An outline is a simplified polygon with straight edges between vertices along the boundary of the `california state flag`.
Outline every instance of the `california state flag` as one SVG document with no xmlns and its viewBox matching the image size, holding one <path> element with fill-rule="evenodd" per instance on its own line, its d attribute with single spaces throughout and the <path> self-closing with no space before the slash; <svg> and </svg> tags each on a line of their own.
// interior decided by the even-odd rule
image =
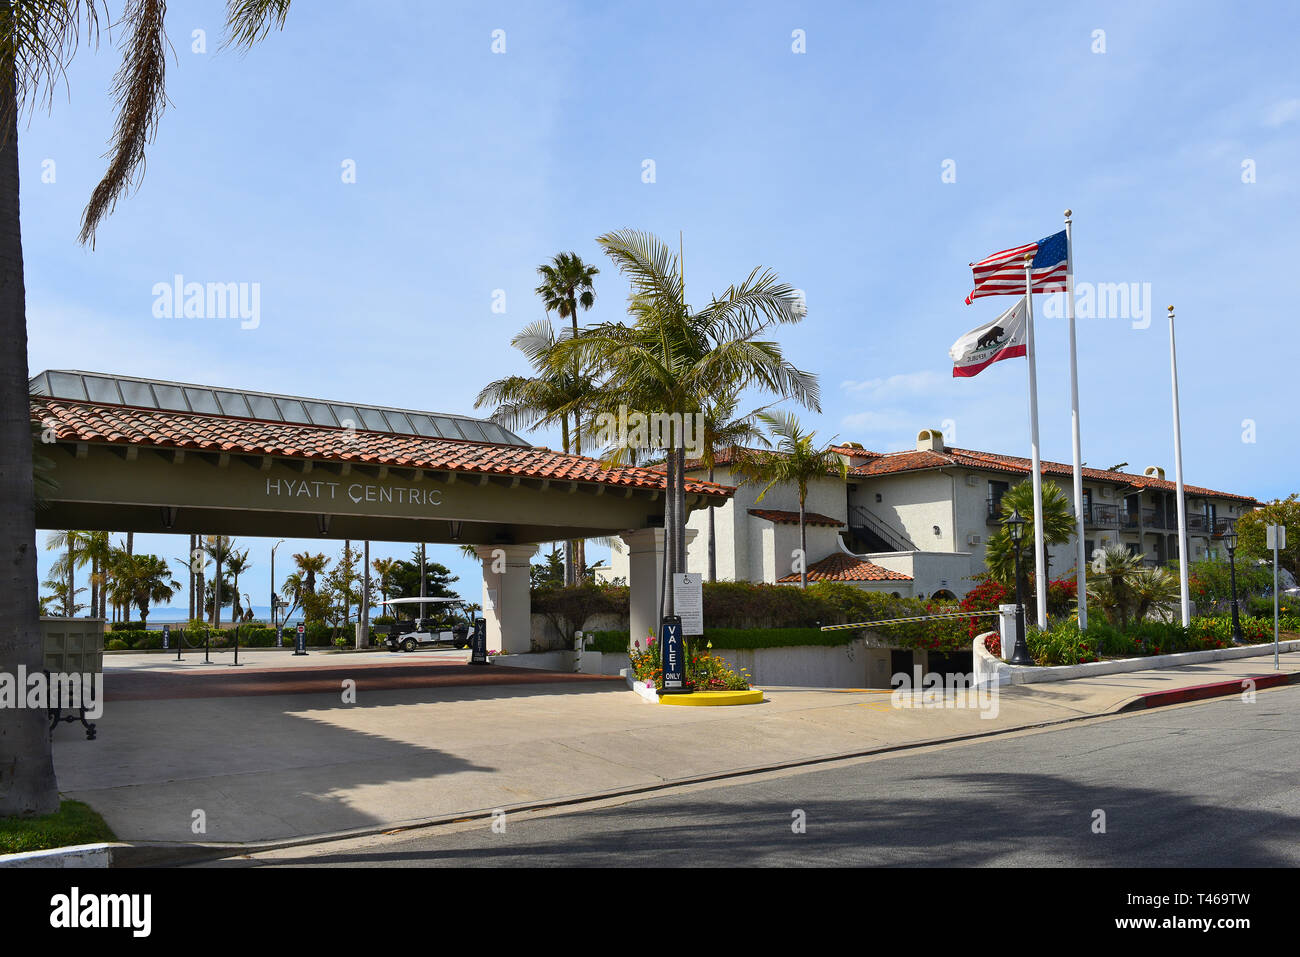
<svg viewBox="0 0 1300 957">
<path fill-rule="evenodd" d="M 1024 296 L 1009 309 L 995 319 L 967 333 L 957 340 L 950 349 L 950 355 L 954 361 L 953 377 L 973 377 L 993 363 L 1008 358 L 1026 356 L 1027 306 Z"/>
</svg>

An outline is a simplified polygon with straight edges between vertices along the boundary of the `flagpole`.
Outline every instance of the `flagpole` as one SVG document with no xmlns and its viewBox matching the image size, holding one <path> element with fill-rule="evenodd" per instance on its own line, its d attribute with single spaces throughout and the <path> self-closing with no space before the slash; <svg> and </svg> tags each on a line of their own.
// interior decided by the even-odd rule
<svg viewBox="0 0 1300 957">
<path fill-rule="evenodd" d="M 1033 253 L 1025 255 L 1027 336 L 1026 340 L 1029 375 L 1029 398 L 1031 425 L 1031 449 L 1034 516 L 1035 583 L 1038 628 L 1046 628 L 1046 608 L 1047 586 L 1045 565 L 1042 497 L 1042 480 L 1039 449 L 1039 436 L 1036 367 L 1036 352 L 1032 300 L 1032 269 Z"/>
<path fill-rule="evenodd" d="M 1190 624 L 1189 563 L 1186 516 L 1185 493 L 1183 481 L 1180 412 L 1174 321 L 1174 306 L 1170 305 L 1168 309 L 1172 389 L 1176 491 L 1178 527 L 1181 622 L 1187 628 Z"/>
<path fill-rule="evenodd" d="M 1072 226 L 1072 211 L 1068 209 L 1064 211 L 1067 252 L 1066 300 L 1068 324 L 1071 395 L 1073 457 L 1073 491 L 1076 519 L 1076 581 L 1078 616 L 1078 625 L 1081 632 L 1087 629 L 1086 573 L 1087 567 L 1081 452 L 1081 428 L 1080 423 L 1074 290 Z"/>
</svg>

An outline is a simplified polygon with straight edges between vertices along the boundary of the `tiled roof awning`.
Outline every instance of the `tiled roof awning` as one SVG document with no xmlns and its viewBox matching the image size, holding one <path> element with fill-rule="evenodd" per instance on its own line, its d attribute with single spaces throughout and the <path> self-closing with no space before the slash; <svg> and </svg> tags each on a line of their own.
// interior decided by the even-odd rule
<svg viewBox="0 0 1300 957">
<path fill-rule="evenodd" d="M 29 399 L 32 423 L 50 432 L 56 441 L 264 456 L 464 473 L 512 476 L 638 489 L 664 489 L 666 475 L 638 467 L 605 468 L 598 460 L 514 444 L 479 442 L 255 420 L 226 416 L 73 401 L 34 395 Z M 701 481 L 687 481 L 686 492 L 724 499 L 735 491 L 732 487 Z"/>
<path fill-rule="evenodd" d="M 809 566 L 807 573 L 808 581 L 904 581 L 909 582 L 914 581 L 912 577 L 877 565 L 864 559 L 842 553 L 835 553 Z M 799 574 L 793 574 L 777 579 L 778 583 L 797 583 L 801 580 Z"/>
<path fill-rule="evenodd" d="M 799 524 L 799 513 L 795 511 L 755 508 L 751 508 L 747 511 L 752 515 L 779 524 Z M 838 519 L 817 512 L 804 512 L 805 525 L 839 527 L 844 527 L 846 523 Z"/>
</svg>

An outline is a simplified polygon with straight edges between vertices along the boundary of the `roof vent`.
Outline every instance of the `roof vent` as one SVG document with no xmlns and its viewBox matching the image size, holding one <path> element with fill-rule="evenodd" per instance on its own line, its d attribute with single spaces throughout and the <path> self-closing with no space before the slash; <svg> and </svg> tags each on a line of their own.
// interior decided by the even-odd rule
<svg viewBox="0 0 1300 957">
<path fill-rule="evenodd" d="M 1165 480 L 1165 471 L 1162 467 L 1154 466 L 1149 466 L 1144 471 L 1144 475 L 1161 480 Z"/>
<path fill-rule="evenodd" d="M 944 452 L 944 447 L 943 431 L 939 429 L 923 429 L 918 434 L 916 447 L 918 451 L 927 451 Z"/>
</svg>

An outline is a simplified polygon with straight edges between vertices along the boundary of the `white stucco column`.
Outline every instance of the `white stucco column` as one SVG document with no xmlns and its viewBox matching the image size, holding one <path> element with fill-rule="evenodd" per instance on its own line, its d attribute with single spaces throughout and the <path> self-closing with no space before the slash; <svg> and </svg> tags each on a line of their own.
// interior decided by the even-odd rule
<svg viewBox="0 0 1300 957">
<path fill-rule="evenodd" d="M 539 547 L 535 545 L 495 545 L 474 547 L 482 562 L 483 574 L 482 614 L 486 622 L 486 643 L 489 651 L 502 650 L 512 653 L 527 653 L 531 648 L 530 560 Z"/>
<path fill-rule="evenodd" d="M 628 563 L 630 647 L 635 640 L 645 649 L 647 636 L 652 633 L 657 635 L 660 621 L 660 605 L 665 545 L 665 531 L 661 528 L 648 528 L 622 532 L 618 537 L 625 543 L 628 555 Z M 686 528 L 686 538 L 688 545 L 698 533 L 697 529 Z"/>
</svg>

